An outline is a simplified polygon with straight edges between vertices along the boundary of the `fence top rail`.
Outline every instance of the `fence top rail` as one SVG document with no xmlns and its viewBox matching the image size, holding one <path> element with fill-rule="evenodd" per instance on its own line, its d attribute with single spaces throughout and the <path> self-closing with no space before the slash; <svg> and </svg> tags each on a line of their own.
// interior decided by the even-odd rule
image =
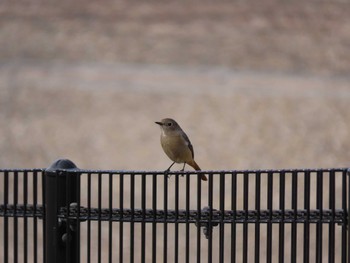
<svg viewBox="0 0 350 263">
<path fill-rule="evenodd" d="M 70 173 L 74 173 L 107 174 L 133 174 L 138 175 L 142 174 L 149 175 L 160 175 L 165 174 L 170 175 L 203 174 L 252 174 L 281 173 L 301 173 L 330 172 L 346 172 L 350 173 L 350 168 L 344 168 L 301 168 L 279 169 L 270 169 L 232 170 L 206 170 L 196 171 L 192 170 L 188 171 L 163 171 L 155 170 L 151 171 L 141 170 L 112 170 L 104 169 L 106 170 L 86 169 L 81 169 L 77 168 L 71 169 L 61 169 L 49 170 L 52 172 Z M 8 172 L 45 172 L 48 168 L 1 168 L 0 171 L 1 173 Z"/>
<path fill-rule="evenodd" d="M 43 172 L 47 169 L 45 168 L 0 168 L 0 172 L 2 173 L 7 172 Z"/>
<path fill-rule="evenodd" d="M 151 171 L 141 170 L 101 170 L 79 169 L 58 169 L 57 172 L 65 172 L 99 174 L 133 174 L 137 175 L 144 174 L 148 175 L 161 174 L 173 175 L 200 174 L 248 174 L 253 173 L 251 174 L 264 173 L 293 173 L 297 172 L 301 173 L 312 172 L 310 173 L 319 172 L 343 172 L 350 171 L 350 168 L 315 168 L 313 169 L 271 169 L 239 170 L 206 170 L 196 171 L 192 170 L 186 171 L 163 171 L 155 170 Z"/>
</svg>

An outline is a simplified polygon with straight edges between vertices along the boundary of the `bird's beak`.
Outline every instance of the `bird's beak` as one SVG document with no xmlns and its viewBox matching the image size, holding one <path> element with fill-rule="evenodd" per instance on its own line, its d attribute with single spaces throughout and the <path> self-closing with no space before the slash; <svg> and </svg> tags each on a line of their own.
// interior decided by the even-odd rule
<svg viewBox="0 0 350 263">
<path fill-rule="evenodd" d="M 164 124 L 161 122 L 154 122 L 157 124 L 161 126 Z"/>
</svg>

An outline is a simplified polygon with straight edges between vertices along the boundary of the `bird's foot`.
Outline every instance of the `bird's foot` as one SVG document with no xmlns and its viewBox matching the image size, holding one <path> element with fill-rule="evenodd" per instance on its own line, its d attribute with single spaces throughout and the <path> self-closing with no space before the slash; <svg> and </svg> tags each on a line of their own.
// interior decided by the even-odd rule
<svg viewBox="0 0 350 263">
<path fill-rule="evenodd" d="M 179 175 L 182 177 L 184 177 L 184 174 Z M 181 170 L 182 173 L 184 170 Z"/>
<path fill-rule="evenodd" d="M 184 168 L 180 170 L 180 172 L 184 172 Z M 184 177 L 184 174 L 181 174 L 181 177 Z"/>
<path fill-rule="evenodd" d="M 168 169 L 164 171 L 164 173 L 169 179 L 171 176 L 171 174 L 169 174 L 170 169 Z"/>
</svg>

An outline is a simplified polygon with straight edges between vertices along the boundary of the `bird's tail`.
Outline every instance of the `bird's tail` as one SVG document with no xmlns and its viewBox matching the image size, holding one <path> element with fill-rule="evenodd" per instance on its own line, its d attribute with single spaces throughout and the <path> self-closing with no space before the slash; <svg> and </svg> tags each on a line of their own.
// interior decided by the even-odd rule
<svg viewBox="0 0 350 263">
<path fill-rule="evenodd" d="M 187 162 L 187 164 L 194 168 L 196 171 L 200 171 L 201 169 L 198 165 L 194 160 L 189 161 L 191 162 Z M 203 174 L 201 174 L 201 178 L 203 181 L 207 181 L 207 177 Z"/>
</svg>

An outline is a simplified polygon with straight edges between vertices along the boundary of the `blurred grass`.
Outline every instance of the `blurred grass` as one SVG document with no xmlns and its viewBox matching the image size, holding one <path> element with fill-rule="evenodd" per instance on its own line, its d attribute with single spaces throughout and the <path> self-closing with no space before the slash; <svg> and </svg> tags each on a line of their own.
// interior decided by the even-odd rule
<svg viewBox="0 0 350 263">
<path fill-rule="evenodd" d="M 72 2 L 67 0 L 57 2 L 38 0 L 29 0 L 24 4 L 19 1 L 1 1 L 0 6 L 0 53 L 3 61 L 21 58 L 68 61 L 97 61 L 191 65 L 218 65 L 240 69 L 263 70 L 277 70 L 293 72 L 316 72 L 347 75 L 350 67 L 350 56 L 348 50 L 350 38 L 350 2 L 331 0 L 293 1 L 270 0 L 260 1 L 204 1 L 200 3 L 194 0 L 172 1 L 147 1 L 107 0 L 100 2 L 89 0 L 80 0 Z"/>
<path fill-rule="evenodd" d="M 232 71 L 217 73 L 194 71 L 190 68 L 170 68 L 159 71 L 152 69 L 147 71 L 131 67 L 121 72 L 114 65 L 93 67 L 95 73 L 91 75 L 91 68 L 84 65 L 76 65 L 62 70 L 46 67 L 46 86 L 37 76 L 41 74 L 42 68 L 24 67 L 17 72 L 19 76 L 13 87 L 2 91 L 1 112 L 2 131 L 1 142 L 2 151 L 1 166 L 6 167 L 45 167 L 58 157 L 71 158 L 78 166 L 86 168 L 123 169 L 165 169 L 170 162 L 161 149 L 159 141 L 160 130 L 153 122 L 165 117 L 174 117 L 188 134 L 194 146 L 196 159 L 203 169 L 222 169 L 324 167 L 347 166 L 349 158 L 349 125 L 348 102 L 350 95 L 346 79 L 330 78 L 316 79 L 297 76 L 283 78 L 278 75 L 261 75 L 247 74 L 238 80 Z M 297 83 L 296 88 L 288 83 Z M 105 80 L 101 78 L 99 72 L 104 76 Z"/>
</svg>

